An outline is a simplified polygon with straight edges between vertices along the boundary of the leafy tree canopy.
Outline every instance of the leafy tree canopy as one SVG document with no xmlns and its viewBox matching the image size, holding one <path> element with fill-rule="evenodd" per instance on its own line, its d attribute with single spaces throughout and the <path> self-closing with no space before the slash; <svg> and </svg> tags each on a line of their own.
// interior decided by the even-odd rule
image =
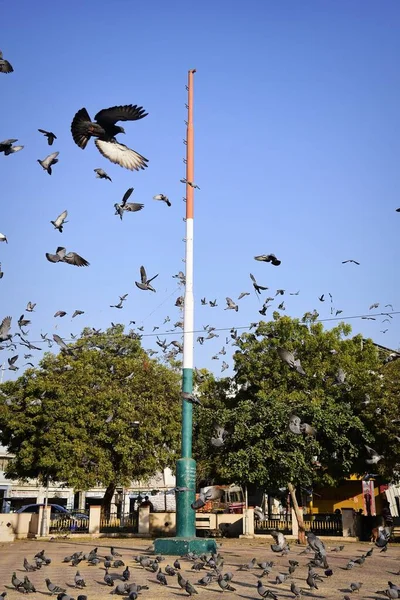
<svg viewBox="0 0 400 600">
<path fill-rule="evenodd" d="M 80 339 L 58 355 L 47 353 L 37 369 L 30 369 L 15 382 L 6 382 L 0 388 L 0 440 L 15 456 L 7 470 L 7 476 L 20 479 L 35 478 L 45 481 L 47 477 L 78 489 L 87 489 L 97 484 L 108 486 L 112 492 L 116 485 L 125 485 L 132 480 L 146 479 L 165 467 L 174 465 L 179 446 L 180 394 L 180 376 L 171 369 L 148 357 L 136 336 L 124 334 L 123 326 L 117 325 L 103 333 L 84 330 Z"/>
<path fill-rule="evenodd" d="M 275 489 L 290 483 L 305 486 L 319 484 L 333 485 L 352 473 L 379 472 L 386 475 L 394 470 L 383 460 L 373 467 L 366 464 L 367 455 L 364 444 L 380 450 L 387 439 L 387 414 L 393 414 L 391 409 L 393 394 L 386 389 L 384 371 L 397 366 L 384 365 L 372 340 L 365 340 L 360 336 L 350 337 L 351 327 L 343 323 L 326 332 L 313 314 L 306 315 L 303 322 L 274 313 L 274 321 L 260 322 L 253 332 L 242 334 L 237 340 L 237 350 L 234 356 L 236 374 L 233 378 L 216 381 L 209 376 L 199 385 L 203 406 L 196 411 L 195 454 L 199 462 L 199 476 L 208 481 L 253 483 L 264 488 Z M 290 432 L 288 425 L 293 414 L 316 429 L 316 436 L 298 435 Z M 293 353 L 300 363 L 305 375 L 283 361 L 278 354 L 277 348 L 283 348 Z M 222 426 L 228 431 L 224 444 L 220 449 L 209 444 L 216 424 Z M 399 392 L 397 388 L 397 414 L 399 415 Z M 392 461 L 400 463 L 399 451 Z M 341 382 L 340 368 L 345 376 Z"/>
</svg>

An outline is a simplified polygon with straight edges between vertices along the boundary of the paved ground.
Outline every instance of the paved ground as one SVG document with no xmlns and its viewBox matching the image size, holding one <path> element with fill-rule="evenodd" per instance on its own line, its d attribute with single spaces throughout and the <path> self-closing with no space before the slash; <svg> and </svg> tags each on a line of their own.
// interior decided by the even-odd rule
<svg viewBox="0 0 400 600">
<path fill-rule="evenodd" d="M 147 571 L 135 563 L 134 556 L 140 553 L 144 554 L 149 546 L 149 540 L 133 539 L 80 539 L 50 541 L 23 540 L 10 544 L 0 544 L 0 592 L 7 591 L 7 600 L 18 600 L 22 595 L 11 586 L 11 577 L 14 570 L 20 580 L 27 574 L 38 591 L 29 595 L 30 600 L 40 600 L 45 595 L 50 596 L 45 584 L 46 577 L 59 586 L 66 588 L 68 594 L 75 598 L 82 593 L 87 595 L 88 600 L 102 600 L 108 598 L 112 589 L 103 583 L 104 566 L 91 567 L 84 561 L 77 567 L 88 584 L 84 591 L 78 591 L 73 587 L 76 568 L 62 562 L 64 557 L 76 551 L 88 552 L 97 546 L 99 555 L 109 554 L 111 545 L 122 554 L 122 560 L 131 567 L 131 581 L 149 586 L 149 590 L 145 590 L 140 594 L 141 600 L 162 600 L 167 597 L 175 600 L 189 596 L 178 586 L 176 577 L 168 577 L 168 587 L 158 585 L 155 574 Z M 260 598 L 257 591 L 257 575 L 261 572 L 259 568 L 248 571 L 237 571 L 238 567 L 256 557 L 258 561 L 275 561 L 271 575 L 262 579 L 264 585 L 281 598 L 294 598 L 289 588 L 292 580 L 304 590 L 309 590 L 305 580 L 309 555 L 299 555 L 304 548 L 291 543 L 291 550 L 288 556 L 280 557 L 270 550 L 271 538 L 246 540 L 223 539 L 219 550 L 224 558 L 223 572 L 234 571 L 233 585 L 237 592 L 223 592 L 232 598 L 236 597 L 250 600 Z M 382 600 L 386 597 L 377 595 L 375 591 L 387 589 L 389 580 L 400 586 L 399 570 L 400 566 L 400 545 L 391 545 L 386 553 L 380 553 L 379 549 L 375 547 L 372 557 L 367 559 L 362 567 L 354 566 L 352 570 L 344 570 L 349 559 L 359 557 L 373 546 L 366 543 L 347 543 L 341 553 L 328 553 L 328 561 L 335 574 L 319 583 L 318 591 L 304 593 L 304 597 L 342 600 L 345 594 L 361 599 Z M 193 571 L 191 562 L 181 559 L 182 575 L 195 585 L 199 594 L 204 600 L 215 599 L 221 591 L 216 582 L 205 588 L 195 584 L 205 574 L 204 570 L 199 573 Z M 50 565 L 32 573 L 26 573 L 22 565 L 25 557 L 31 562 L 34 555 L 43 549 L 52 561 Z M 298 560 L 300 564 L 291 580 L 279 586 L 274 583 L 276 574 L 287 571 L 288 559 Z M 353 582 L 362 582 L 363 586 L 360 593 L 351 594 L 349 586 Z M 324 542 L 328 549 L 344 542 L 339 540 Z M 161 566 L 171 565 L 176 557 L 166 557 Z M 123 568 L 109 570 L 112 573 L 122 573 Z"/>
</svg>

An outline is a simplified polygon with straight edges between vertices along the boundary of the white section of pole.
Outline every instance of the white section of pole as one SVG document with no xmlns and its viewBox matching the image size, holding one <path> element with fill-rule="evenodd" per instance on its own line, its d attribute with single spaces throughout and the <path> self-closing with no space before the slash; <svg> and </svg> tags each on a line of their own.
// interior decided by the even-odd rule
<svg viewBox="0 0 400 600">
<path fill-rule="evenodd" d="M 194 357 L 194 305 L 193 282 L 193 218 L 187 218 L 186 223 L 186 251 L 185 255 L 186 259 L 186 281 L 184 301 L 184 327 L 183 350 L 183 369 L 188 368 L 193 369 Z"/>
</svg>

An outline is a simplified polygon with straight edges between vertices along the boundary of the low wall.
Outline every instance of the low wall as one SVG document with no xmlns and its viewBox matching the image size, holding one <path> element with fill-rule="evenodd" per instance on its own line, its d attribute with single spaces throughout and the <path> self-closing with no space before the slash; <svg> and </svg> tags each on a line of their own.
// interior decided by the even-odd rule
<svg viewBox="0 0 400 600">
<path fill-rule="evenodd" d="M 153 537 L 175 536 L 176 532 L 176 513 L 171 512 L 165 513 L 149 513 L 149 527 L 148 532 L 152 538 Z"/>
<path fill-rule="evenodd" d="M 14 539 L 21 539 L 31 537 L 37 534 L 37 525 L 35 529 L 35 523 L 31 523 L 37 515 L 26 513 L 16 514 L 18 513 L 0 513 L 0 541 L 14 541 Z M 32 532 L 32 524 L 33 526 L 34 532 Z"/>
</svg>

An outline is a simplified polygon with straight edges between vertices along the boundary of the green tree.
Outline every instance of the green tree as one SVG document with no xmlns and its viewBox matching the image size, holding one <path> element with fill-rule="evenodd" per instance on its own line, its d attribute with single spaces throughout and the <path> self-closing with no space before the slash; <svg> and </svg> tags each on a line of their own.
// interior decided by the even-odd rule
<svg viewBox="0 0 400 600">
<path fill-rule="evenodd" d="M 351 327 L 343 323 L 326 332 L 321 324 L 316 322 L 317 314 L 307 314 L 303 322 L 274 313 L 274 320 L 267 323 L 261 321 L 253 332 L 244 334 L 237 339 L 237 350 L 234 355 L 235 375 L 232 380 L 208 383 L 206 387 L 201 387 L 203 407 L 197 411 L 196 454 L 203 472 L 208 471 L 214 481 L 234 481 L 254 484 L 265 489 L 288 486 L 294 499 L 294 488 L 313 486 L 317 484 L 334 485 L 352 473 L 365 473 L 366 469 L 364 445 L 373 441 L 375 432 L 370 419 L 365 418 L 368 399 L 372 397 L 371 408 L 382 402 L 384 393 L 379 375 L 382 364 L 371 340 L 364 341 L 361 336 L 350 337 Z M 292 433 L 287 426 L 293 414 L 316 429 L 316 436 Z M 227 428 L 228 433 L 224 446 L 216 449 L 209 444 L 215 422 Z M 299 359 L 305 375 L 279 358 L 278 348 L 288 349 Z M 345 372 L 344 383 L 337 381 L 339 368 Z"/>
<path fill-rule="evenodd" d="M 161 469 L 174 464 L 179 446 L 180 392 L 178 374 L 147 355 L 136 336 L 123 334 L 123 326 L 116 325 L 102 334 L 86 329 L 79 340 L 57 355 L 46 353 L 38 369 L 30 369 L 14 382 L 5 382 L 0 389 L 0 441 L 16 456 L 8 465 L 7 476 L 20 479 L 37 478 L 43 482 L 48 478 L 82 490 L 100 484 L 107 487 L 102 506 L 108 510 L 117 485 L 126 485 L 132 480 L 142 480 L 151 476 Z"/>
</svg>

